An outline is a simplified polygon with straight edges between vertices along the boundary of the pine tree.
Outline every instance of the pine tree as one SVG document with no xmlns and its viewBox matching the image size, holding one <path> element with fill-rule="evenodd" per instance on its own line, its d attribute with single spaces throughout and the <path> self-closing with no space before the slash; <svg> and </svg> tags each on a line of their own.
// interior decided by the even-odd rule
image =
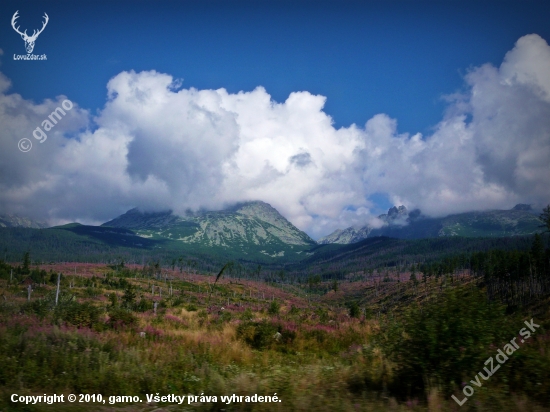
<svg viewBox="0 0 550 412">
<path fill-rule="evenodd" d="M 535 234 L 534 240 L 531 249 L 531 254 L 533 259 L 537 274 L 541 274 L 543 270 L 544 262 L 544 244 L 540 235 L 541 234 Z"/>
<path fill-rule="evenodd" d="M 355 318 L 359 318 L 360 314 L 360 309 L 357 303 L 358 302 L 353 301 L 348 305 L 349 313 L 350 317 Z"/>
<path fill-rule="evenodd" d="M 542 224 L 541 227 L 546 228 L 545 232 L 550 232 L 550 204 L 545 208 L 544 208 L 542 213 L 539 215 L 539 219 L 543 222 L 543 226 Z"/>
<path fill-rule="evenodd" d="M 30 254 L 27 250 L 24 255 L 23 260 L 22 274 L 27 275 L 30 273 Z"/>
<path fill-rule="evenodd" d="M 125 292 L 122 298 L 124 306 L 125 307 L 129 309 L 133 309 L 135 307 L 136 303 L 136 294 L 135 290 L 133 286 L 129 284 L 125 290 Z"/>
</svg>

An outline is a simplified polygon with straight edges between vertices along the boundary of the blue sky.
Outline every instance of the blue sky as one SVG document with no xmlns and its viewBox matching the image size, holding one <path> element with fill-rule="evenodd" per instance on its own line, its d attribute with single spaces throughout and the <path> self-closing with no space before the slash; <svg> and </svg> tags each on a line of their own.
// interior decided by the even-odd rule
<svg viewBox="0 0 550 412">
<path fill-rule="evenodd" d="M 50 16 L 50 26 L 40 35 L 35 52 L 48 54 L 47 64 L 25 65 L 4 57 L 2 71 L 13 81 L 13 89 L 24 97 L 38 101 L 62 94 L 73 97 L 82 106 L 96 111 L 105 104 L 107 80 L 124 70 L 157 70 L 185 80 L 183 86 L 204 89 L 226 88 L 229 92 L 248 91 L 262 85 L 275 101 L 284 101 L 291 92 L 304 90 L 327 97 L 325 111 L 332 116 L 337 127 L 361 124 L 377 113 L 385 113 L 397 119 L 400 131 L 413 133 L 429 131 L 440 119 L 445 106 L 440 97 L 463 87 L 462 75 L 471 67 L 490 62 L 497 65 L 518 38 L 534 32 L 546 39 L 550 38 L 550 4 L 546 1 L 342 1 L 77 1 L 2 2 L 1 48 L 8 54 L 22 53 L 23 42 L 8 24 L 13 12 L 18 9 L 22 26 L 39 28 L 43 11 Z"/>
<path fill-rule="evenodd" d="M 183 80 L 182 89 L 213 90 L 223 88 L 231 95 L 261 86 L 274 102 L 284 103 L 292 92 L 305 92 L 326 97 L 322 112 L 332 118 L 334 130 L 349 128 L 353 123 L 364 130 L 366 122 L 381 113 L 394 122 L 392 136 L 397 137 L 404 133 L 408 142 L 417 132 L 425 142 L 439 130 L 441 121 L 451 112 L 462 110 L 457 98 L 451 104 L 442 97 L 457 93 L 468 95 L 478 85 L 475 75 L 485 63 L 498 69 L 507 54 L 521 37 L 534 33 L 546 41 L 550 40 L 550 3 L 545 1 L 240 1 L 37 1 L 4 1 L 0 11 L 1 72 L 12 83 L 5 95 L 19 94 L 25 102 L 38 106 L 48 99 L 64 96 L 77 104 L 84 123 L 62 131 L 64 138 L 77 135 L 85 129 L 92 132 L 106 123 L 96 120 L 106 113 L 107 83 L 121 73 L 153 71 Z M 307 204 L 315 202 L 311 196 L 297 195 L 284 214 L 309 233 L 317 236 L 342 225 L 364 223 L 391 204 L 401 201 L 411 207 L 425 206 L 419 200 L 396 190 L 374 187 L 359 194 L 364 203 L 349 195 L 349 200 L 325 215 Z M 126 207 L 151 202 L 132 198 L 100 213 L 87 210 L 80 215 L 74 210 L 61 211 L 53 203 L 40 212 L 26 203 L 3 197 L 0 204 L 6 211 L 33 214 L 51 220 L 76 220 L 100 222 Z M 47 13 L 51 21 L 37 39 L 34 54 L 47 54 L 47 62 L 13 61 L 13 54 L 25 54 L 24 43 L 11 27 L 10 20 L 16 9 L 20 15 L 18 23 L 29 31 L 40 27 L 43 13 Z M 512 195 L 499 197 L 485 206 L 507 206 L 516 199 L 539 201 L 540 197 L 515 191 Z M 139 143 L 129 143 L 128 169 L 130 176 L 140 161 L 137 157 Z M 499 184 L 498 167 L 482 165 L 489 184 Z M 13 177 L 3 185 L 9 188 L 22 188 L 30 183 L 21 177 Z M 461 211 L 464 206 L 433 209 L 432 214 Z M 308 155 L 314 151 L 304 143 L 295 150 Z M 476 114 L 465 108 L 461 113 L 467 121 Z M 220 206 L 231 199 L 225 198 L 209 206 Z M 150 171 L 136 173 L 144 180 Z M 473 206 L 484 206 L 473 200 Z M 250 198 L 250 191 L 241 200 Z"/>
</svg>

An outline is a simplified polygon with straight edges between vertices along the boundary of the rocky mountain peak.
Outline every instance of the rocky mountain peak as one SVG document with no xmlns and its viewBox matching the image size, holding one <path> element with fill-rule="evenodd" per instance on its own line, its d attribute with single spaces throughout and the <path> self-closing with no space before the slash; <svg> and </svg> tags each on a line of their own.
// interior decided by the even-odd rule
<svg viewBox="0 0 550 412">
<path fill-rule="evenodd" d="M 254 217 L 271 224 L 276 227 L 281 228 L 285 228 L 289 226 L 289 222 L 274 208 L 270 204 L 260 201 L 251 201 L 236 205 L 233 210 L 237 213 L 243 215 L 250 217 Z"/>
<path fill-rule="evenodd" d="M 517 204 L 510 210 L 512 210 L 531 211 L 532 209 L 531 205 L 527 204 Z"/>
<path fill-rule="evenodd" d="M 350 227 L 344 230 L 338 229 L 329 235 L 321 238 L 316 242 L 319 244 L 346 244 L 355 243 L 364 239 L 367 238 L 372 229 L 370 226 L 366 225 L 365 227 L 359 228 Z"/>
<path fill-rule="evenodd" d="M 406 207 L 402 205 L 398 207 L 394 206 L 388 210 L 388 214 L 387 215 L 389 219 L 394 219 L 400 216 L 408 215 L 408 211 Z"/>
<path fill-rule="evenodd" d="M 47 222 L 37 221 L 33 219 L 12 214 L 0 214 L 0 227 L 12 227 L 35 228 L 47 228 L 48 226 Z"/>
<path fill-rule="evenodd" d="M 284 253 L 285 248 L 296 246 L 304 246 L 316 244 L 309 236 L 295 227 L 270 205 L 260 201 L 252 201 L 237 204 L 223 210 L 190 212 L 182 216 L 175 215 L 170 210 L 162 212 L 144 212 L 137 209 L 132 209 L 120 216 L 101 225 L 135 230 L 139 236 L 170 239 L 192 244 L 200 244 L 204 246 L 219 246 L 244 250 L 248 247 L 262 248 L 259 252 L 272 256 L 278 253 Z"/>
<path fill-rule="evenodd" d="M 388 213 L 380 215 L 377 217 L 384 222 L 391 225 L 395 224 L 398 225 L 403 225 L 407 223 L 407 218 L 409 217 L 409 213 L 406 207 L 402 205 L 398 207 L 394 206 L 388 210 Z"/>
<path fill-rule="evenodd" d="M 146 212 L 142 211 L 138 208 L 134 208 L 119 216 L 114 219 L 103 224 L 101 226 L 117 227 L 131 229 L 141 229 L 155 227 L 162 227 L 173 223 L 178 219 L 170 210 L 158 212 Z"/>
</svg>

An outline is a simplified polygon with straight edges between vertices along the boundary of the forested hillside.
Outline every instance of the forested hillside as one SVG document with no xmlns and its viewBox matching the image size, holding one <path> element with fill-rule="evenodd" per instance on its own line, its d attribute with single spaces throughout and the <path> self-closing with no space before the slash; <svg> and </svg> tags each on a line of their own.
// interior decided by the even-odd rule
<svg viewBox="0 0 550 412">
<path fill-rule="evenodd" d="M 529 246 L 521 250 L 509 243 L 503 249 L 493 249 L 486 239 L 486 250 L 445 257 L 434 252 L 430 258 L 403 266 L 374 266 L 377 253 L 384 262 L 384 253 L 413 257 L 437 244 L 417 244 L 381 238 L 372 243 L 371 269 L 344 273 L 339 277 L 323 277 L 313 274 L 294 277 L 293 272 L 258 266 L 252 271 L 235 261 L 206 274 L 182 259 L 169 266 L 152 261 L 144 265 L 129 265 L 122 261 L 112 265 L 77 263 L 35 265 L 27 252 L 16 266 L 0 261 L 0 407 L 10 406 L 10 393 L 43 393 L 54 391 L 101 393 L 107 408 L 109 397 L 124 393 L 133 397 L 117 406 L 131 410 L 176 409 L 176 403 L 147 400 L 150 395 L 171 393 L 209 396 L 192 405 L 198 411 L 228 409 L 220 397 L 229 393 L 277 396 L 281 404 L 232 404 L 231 411 L 289 410 L 350 411 L 362 410 L 415 411 L 453 411 L 463 400 L 465 410 L 488 411 L 545 411 L 550 408 L 549 353 L 550 307 L 550 250 L 539 235 L 523 241 Z M 513 350 L 507 349 L 508 359 L 494 375 L 471 393 L 463 389 L 485 365 L 529 322 L 533 329 Z M 324 258 L 342 261 L 342 256 L 327 253 Z M 81 405 L 80 410 L 96 410 L 93 405 Z M 46 405 L 38 405 L 35 411 L 50 411 Z M 58 404 L 55 410 L 68 411 L 67 405 Z M 449 251 L 449 245 L 441 245 L 441 253 Z"/>
</svg>

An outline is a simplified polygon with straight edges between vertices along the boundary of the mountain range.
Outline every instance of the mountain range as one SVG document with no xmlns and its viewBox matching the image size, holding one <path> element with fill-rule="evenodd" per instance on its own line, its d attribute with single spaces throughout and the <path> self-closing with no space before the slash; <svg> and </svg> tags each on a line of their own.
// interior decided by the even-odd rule
<svg viewBox="0 0 550 412">
<path fill-rule="evenodd" d="M 17 215 L 11 214 L 0 214 L 0 227 L 12 227 L 35 228 L 45 228 L 49 226 L 44 222 L 37 221 L 26 217 L 21 217 Z"/>
<path fill-rule="evenodd" d="M 368 226 L 339 230 L 317 242 L 293 225 L 267 203 L 257 201 L 238 204 L 220 211 L 189 212 L 180 217 L 171 211 L 150 212 L 134 208 L 98 227 L 75 223 L 47 228 L 35 221 L 12 216 L 8 220 L 3 214 L 0 229 L 0 247 L 5 259 L 18 260 L 27 251 L 38 261 L 57 261 L 110 262 L 122 259 L 128 262 L 162 261 L 166 264 L 180 259 L 197 262 L 203 270 L 214 272 L 225 262 L 232 260 L 248 265 L 299 265 L 307 272 L 309 267 L 325 267 L 331 270 L 341 271 L 343 267 L 359 267 L 365 264 L 365 259 L 385 265 L 395 264 L 396 252 L 402 259 L 419 259 L 419 253 L 434 258 L 442 254 L 492 248 L 530 247 L 532 241 L 531 234 L 542 230 L 538 214 L 526 205 L 518 205 L 510 210 L 499 210 L 463 213 L 439 218 L 426 217 L 418 210 L 409 211 L 403 206 L 389 208 L 387 215 L 379 215 L 380 226 L 375 228 Z"/>
<path fill-rule="evenodd" d="M 509 210 L 475 211 L 436 218 L 424 216 L 419 209 L 410 211 L 404 206 L 390 208 L 387 213 L 378 216 L 381 227 L 372 227 L 368 225 L 338 230 L 316 242 L 305 233 L 298 229 L 269 204 L 261 201 L 252 201 L 238 204 L 220 211 L 189 212 L 182 216 L 175 215 L 172 211 L 158 212 L 146 212 L 135 208 L 101 226 L 129 229 L 144 238 L 174 240 L 185 244 L 209 248 L 217 247 L 245 254 L 250 250 L 272 257 L 279 257 L 292 254 L 308 253 L 308 249 L 317 244 L 353 244 L 368 238 L 384 236 L 402 239 L 415 239 L 445 237 L 503 237 L 528 235 L 541 231 L 538 214 L 527 204 L 519 204 Z"/>
<path fill-rule="evenodd" d="M 344 230 L 338 229 L 329 235 L 318 240 L 317 244 L 348 244 L 355 243 L 370 237 L 384 236 L 403 239 L 415 239 L 454 236 L 469 237 L 502 237 L 528 235 L 536 233 L 541 231 L 541 223 L 536 212 L 529 205 L 519 204 L 509 210 L 500 210 L 478 211 L 456 214 L 438 218 L 426 217 L 417 209 L 409 212 L 405 206 L 393 207 L 389 209 L 387 214 L 377 216 L 382 226 L 377 228 L 367 225 L 360 227 L 350 227 Z"/>
<path fill-rule="evenodd" d="M 261 200 L 237 204 L 220 211 L 208 211 L 188 212 L 180 217 L 169 210 L 161 212 L 149 212 L 135 208 L 99 226 L 72 224 L 52 228 L 51 236 L 63 236 L 69 244 L 92 242 L 95 248 L 127 247 L 161 251 L 168 254 L 172 251 L 185 251 L 206 256 L 211 254 L 254 261 L 273 260 L 297 261 L 313 255 L 320 246 L 332 244 L 336 246 L 354 244 L 370 238 L 383 237 L 412 239 L 459 237 L 506 237 L 528 235 L 541 231 L 541 223 L 536 212 L 528 205 L 520 204 L 509 210 L 497 210 L 470 212 L 435 218 L 425 216 L 418 210 L 408 211 L 405 206 L 391 207 L 386 214 L 378 216 L 379 226 L 373 227 L 368 225 L 338 230 L 316 242 L 286 219 L 273 207 Z M 0 215 L 0 226 L 6 245 L 12 244 L 19 235 L 7 231 L 11 229 L 40 229 L 34 236 L 35 241 L 44 236 L 50 236 L 46 224 L 13 215 Z"/>
</svg>

